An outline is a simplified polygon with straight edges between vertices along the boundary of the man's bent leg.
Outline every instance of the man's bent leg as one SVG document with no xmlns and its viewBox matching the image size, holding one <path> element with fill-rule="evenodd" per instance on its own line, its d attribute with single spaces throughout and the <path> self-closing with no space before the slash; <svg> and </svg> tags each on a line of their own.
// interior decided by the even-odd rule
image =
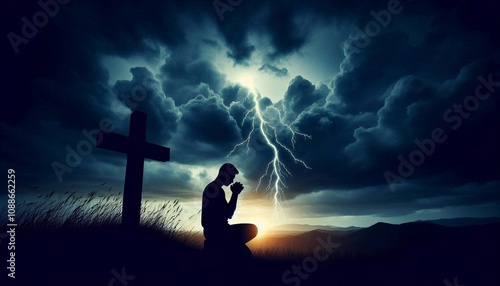
<svg viewBox="0 0 500 286">
<path fill-rule="evenodd" d="M 258 230 L 258 228 L 253 224 L 233 224 L 235 225 L 230 225 L 230 229 L 232 238 L 236 241 L 245 244 L 250 241 L 257 236 Z"/>
<path fill-rule="evenodd" d="M 218 227 L 204 228 L 203 232 L 205 237 L 204 246 L 204 250 L 212 252 L 216 251 L 215 252 L 223 250 L 227 244 L 231 241 L 229 225 L 222 227 Z"/>
</svg>

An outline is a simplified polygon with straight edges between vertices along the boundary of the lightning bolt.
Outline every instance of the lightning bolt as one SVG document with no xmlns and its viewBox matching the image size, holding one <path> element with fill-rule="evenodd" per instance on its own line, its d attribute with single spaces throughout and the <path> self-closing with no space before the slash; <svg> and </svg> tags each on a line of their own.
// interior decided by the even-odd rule
<svg viewBox="0 0 500 286">
<path fill-rule="evenodd" d="M 261 110 L 259 103 L 259 97 L 256 92 L 250 91 L 248 96 L 252 97 L 254 107 L 249 110 L 245 115 L 241 123 L 242 128 L 247 119 L 251 118 L 252 125 L 249 133 L 245 140 L 235 145 L 226 157 L 231 156 L 239 147 L 246 147 L 248 153 L 250 149 L 250 144 L 252 136 L 256 136 L 260 133 L 266 146 L 271 149 L 273 153 L 273 157 L 269 162 L 264 173 L 260 178 L 255 191 L 259 189 L 267 177 L 267 182 L 266 189 L 272 198 L 275 214 L 277 216 L 283 216 L 282 200 L 284 195 L 284 190 L 288 188 L 285 183 L 285 178 L 293 176 L 282 161 L 280 156 L 284 153 L 289 155 L 293 159 L 296 164 L 302 164 L 306 169 L 311 169 L 304 161 L 296 157 L 293 152 L 294 151 L 297 137 L 302 137 L 305 139 L 312 139 L 312 136 L 294 130 L 291 126 L 285 123 L 281 114 L 280 110 L 273 106 L 269 106 L 265 111 Z M 275 114 L 278 126 L 287 130 L 291 135 L 290 142 L 293 148 L 289 148 L 278 139 L 278 131 L 277 127 L 273 125 L 273 121 L 266 114 L 270 111 Z"/>
</svg>

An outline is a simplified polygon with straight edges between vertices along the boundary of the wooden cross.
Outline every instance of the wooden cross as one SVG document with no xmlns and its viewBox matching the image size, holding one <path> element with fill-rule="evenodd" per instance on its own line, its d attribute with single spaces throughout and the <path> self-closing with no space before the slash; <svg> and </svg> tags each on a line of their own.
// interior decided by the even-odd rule
<svg viewBox="0 0 500 286">
<path fill-rule="evenodd" d="M 129 137 L 114 133 L 102 133 L 103 137 L 100 143 L 97 147 L 127 154 L 127 161 L 123 197 L 122 224 L 127 229 L 136 228 L 139 226 L 140 218 L 141 202 L 143 179 L 144 159 L 150 159 L 165 162 L 170 160 L 170 148 L 146 142 L 146 130 L 147 114 L 139 111 L 134 111 L 131 115 L 129 133 Z"/>
</svg>

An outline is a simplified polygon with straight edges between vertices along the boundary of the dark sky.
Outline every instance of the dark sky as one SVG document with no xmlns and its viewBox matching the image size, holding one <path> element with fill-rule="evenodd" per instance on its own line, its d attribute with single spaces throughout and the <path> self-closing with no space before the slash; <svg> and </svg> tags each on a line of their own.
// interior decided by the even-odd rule
<svg viewBox="0 0 500 286">
<path fill-rule="evenodd" d="M 125 155 L 93 148 L 70 167 L 66 161 L 68 152 L 89 146 L 85 132 L 98 128 L 101 121 L 111 122 L 115 132 L 127 135 L 129 115 L 133 109 L 148 113 L 147 141 L 171 147 L 171 161 L 167 163 L 147 162 L 145 170 L 144 197 L 178 198 L 193 209 L 200 204 L 201 191 L 222 163 L 229 161 L 236 164 L 247 187 L 247 207 L 272 200 L 272 193 L 262 188 L 253 192 L 274 154 L 260 132 L 253 96 L 257 98 L 267 124 L 267 133 L 277 147 L 281 161 L 291 174 L 283 177 L 286 186 L 281 197 L 290 217 L 306 222 L 327 223 L 337 216 L 339 224 L 363 224 L 363 219 L 384 220 L 500 215 L 499 91 L 500 87 L 500 6 L 494 1 L 361 1 L 63 1 L 44 0 L 45 8 L 36 1 L 8 1 L 2 8 L 3 56 L 0 164 L 3 170 L 14 168 L 18 175 L 18 193 L 33 194 L 50 189 L 66 190 L 76 185 L 82 190 L 93 188 L 103 182 L 120 187 L 124 174 Z M 249 152 L 244 145 L 227 157 L 235 145 L 250 136 Z M 308 135 L 310 140 L 298 134 L 293 145 L 291 131 Z M 285 147 L 310 167 L 295 161 Z M 54 165 L 68 167 L 57 176 Z M 256 131 L 252 133 L 252 120 L 257 120 Z"/>
</svg>

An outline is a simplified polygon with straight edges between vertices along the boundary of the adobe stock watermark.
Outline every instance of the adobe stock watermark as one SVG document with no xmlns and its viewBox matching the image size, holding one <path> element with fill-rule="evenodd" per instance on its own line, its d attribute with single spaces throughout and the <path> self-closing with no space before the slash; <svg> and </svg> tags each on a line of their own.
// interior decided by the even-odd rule
<svg viewBox="0 0 500 286">
<path fill-rule="evenodd" d="M 285 284 L 289 284 L 294 283 L 295 286 L 299 286 L 303 280 L 305 280 L 309 278 L 311 274 L 317 270 L 319 266 L 319 262 L 326 261 L 334 251 L 337 245 L 331 241 L 331 235 L 328 234 L 327 241 L 323 240 L 321 237 L 317 237 L 316 240 L 319 245 L 313 250 L 313 254 L 308 256 L 303 259 L 300 265 L 295 264 L 291 266 L 291 270 L 286 270 L 282 275 L 282 282 Z"/>
<path fill-rule="evenodd" d="M 22 24 L 20 34 L 17 34 L 13 32 L 10 32 L 6 35 L 9 41 L 15 54 L 19 54 L 19 46 L 22 44 L 27 44 L 38 34 L 39 30 L 47 25 L 49 21 L 49 19 L 55 17 L 59 13 L 61 5 L 67 5 L 71 0 L 49 0 L 45 1 L 41 0 L 37 2 L 41 10 L 34 13 L 30 20 L 26 17 L 22 17 L 21 20 Z"/>
<path fill-rule="evenodd" d="M 243 1 L 244 0 L 226 0 L 226 2 L 224 2 L 220 0 L 213 0 L 212 5 L 217 14 L 220 21 L 223 22 L 225 18 L 224 19 L 224 15 L 226 12 L 230 12 L 234 11 L 235 7 L 239 6 Z"/>
<path fill-rule="evenodd" d="M 109 280 L 108 285 L 109 286 L 117 286 L 116 282 L 117 282 L 121 283 L 119 284 L 118 285 L 127 286 L 129 285 L 129 281 L 133 281 L 136 277 L 137 276 L 129 275 L 126 272 L 126 270 L 124 266 L 121 270 L 121 273 L 114 269 L 111 270 L 111 274 L 114 276 Z"/>
<path fill-rule="evenodd" d="M 447 286 L 466 286 L 464 285 L 460 285 L 458 282 L 458 277 L 455 277 L 453 283 L 453 284 L 447 279 L 443 280 L 443 283 Z"/>
<path fill-rule="evenodd" d="M 405 157 L 401 155 L 398 156 L 399 164 L 396 171 L 392 172 L 388 170 L 384 173 L 384 177 L 391 191 L 395 191 L 395 185 L 403 182 L 415 172 L 416 168 L 423 165 L 427 157 L 431 156 L 435 153 L 438 144 L 444 143 L 448 138 L 446 131 L 441 128 L 434 128 L 431 132 L 429 138 L 425 138 L 421 140 L 417 138 L 414 141 L 416 148 Z M 450 124 L 451 131 L 455 131 L 461 127 L 464 120 L 468 119 L 479 107 L 481 103 L 489 98 L 496 91 L 496 87 L 500 87 L 500 81 L 494 81 L 493 74 L 489 74 L 486 78 L 481 75 L 477 77 L 479 83 L 475 89 L 475 94 L 465 97 L 461 104 L 454 103 L 452 108 L 446 109 L 442 116 L 444 122 Z"/>
<path fill-rule="evenodd" d="M 376 37 L 381 33 L 382 29 L 388 26 L 392 20 L 393 15 L 397 15 L 401 13 L 404 8 L 399 0 L 389 0 L 385 9 L 380 10 L 377 12 L 371 9 L 370 13 L 373 18 L 373 20 L 366 23 L 363 30 L 356 26 L 354 29 L 355 34 L 352 39 L 340 44 L 341 48 L 346 52 L 346 57 L 353 53 L 359 53 L 370 44 L 372 38 Z"/>
<path fill-rule="evenodd" d="M 68 145 L 65 146 L 66 154 L 64 162 L 54 161 L 50 164 L 60 184 L 63 180 L 63 175 L 66 173 L 70 173 L 82 163 L 84 158 L 92 154 L 96 147 L 103 140 L 103 133 L 111 133 L 116 127 L 113 121 L 108 118 L 102 118 L 99 123 L 99 128 L 97 128 L 90 130 L 83 129 L 81 132 L 84 138 L 77 143 L 75 147 Z M 133 111 L 147 98 L 147 90 L 151 90 L 153 88 L 150 82 L 152 79 L 149 75 L 145 76 L 140 85 L 135 86 L 131 89 L 131 93 L 120 93 L 119 96 L 122 102 Z M 126 119 L 128 115 L 126 113 L 118 119 L 122 121 Z"/>
</svg>

